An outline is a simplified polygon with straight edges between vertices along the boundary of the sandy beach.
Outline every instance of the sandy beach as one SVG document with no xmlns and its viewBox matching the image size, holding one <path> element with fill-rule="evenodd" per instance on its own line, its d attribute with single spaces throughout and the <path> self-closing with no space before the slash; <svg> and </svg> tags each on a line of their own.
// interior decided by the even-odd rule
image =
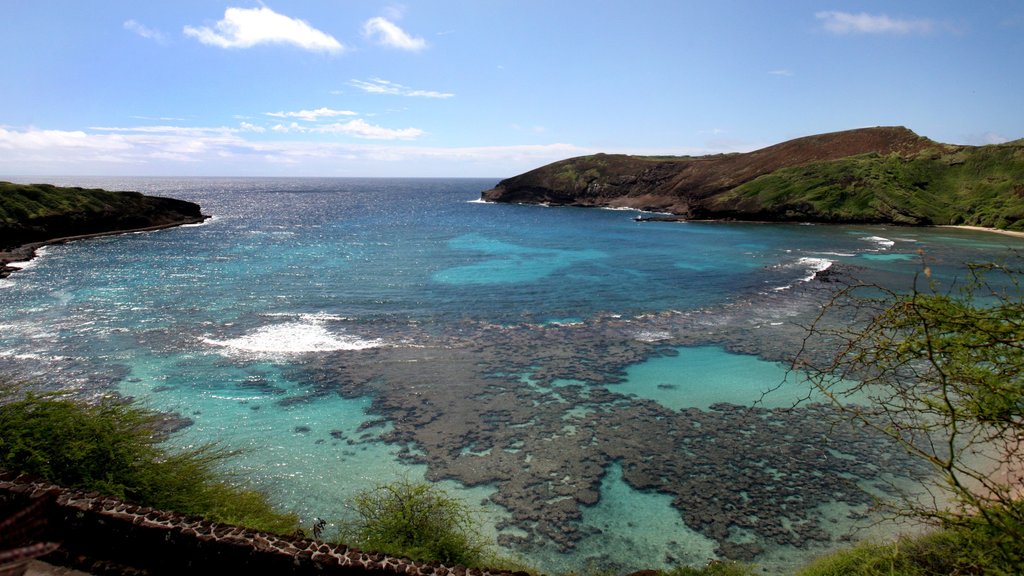
<svg viewBox="0 0 1024 576">
<path fill-rule="evenodd" d="M 1012 231 L 985 227 L 961 225 L 940 225 L 936 228 L 953 228 L 977 231 L 994 233 L 1021 238 L 1024 238 L 1024 232 Z"/>
</svg>

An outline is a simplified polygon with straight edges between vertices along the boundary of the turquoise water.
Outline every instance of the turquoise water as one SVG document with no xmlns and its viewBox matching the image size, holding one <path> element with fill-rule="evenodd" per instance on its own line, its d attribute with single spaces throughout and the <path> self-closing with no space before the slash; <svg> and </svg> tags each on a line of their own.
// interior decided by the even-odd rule
<svg viewBox="0 0 1024 576">
<path fill-rule="evenodd" d="M 762 474 L 820 484 L 824 503 L 833 485 L 814 479 L 842 462 L 776 465 L 765 455 L 756 474 L 744 475 L 742 458 L 724 472 L 699 461 L 669 469 L 652 469 L 686 445 L 702 451 L 748 425 L 753 445 L 774 446 L 770 421 L 793 422 L 790 412 L 763 412 L 767 428 L 714 408 L 722 403 L 782 410 L 805 394 L 799 381 L 785 381 L 785 365 L 723 348 L 724 340 L 758 351 L 745 337 L 790 324 L 787 304 L 829 266 L 842 266 L 872 281 L 908 287 L 924 254 L 940 282 L 963 276 L 963 261 L 1013 257 L 1022 240 L 973 232 L 875 227 L 697 223 L 673 224 L 636 223 L 629 211 L 484 204 L 475 200 L 496 181 L 477 179 L 51 179 L 56 184 L 135 190 L 198 201 L 213 218 L 202 225 L 55 245 L 0 285 L 0 356 L 4 376 L 95 394 L 113 390 L 192 421 L 170 440 L 183 446 L 212 441 L 243 452 L 229 465 L 238 478 L 268 491 L 277 504 L 298 511 L 305 521 L 341 518 L 345 499 L 370 484 L 408 477 L 440 481 L 486 513 L 488 527 L 507 548 L 552 571 L 602 566 L 626 569 L 704 562 L 724 554 L 719 544 L 757 540 L 737 524 L 724 536 L 691 515 L 695 504 L 672 490 L 726 472 L 739 483 Z M 800 540 L 800 546 L 771 541 L 764 550 L 809 555 L 822 544 Z M 699 443 L 688 437 L 662 442 L 658 430 L 674 435 L 692 421 L 708 435 Z M 801 451 L 819 441 L 787 437 Z M 857 511 L 866 506 L 835 496 Z M 531 517 L 538 510 L 554 519 Z"/>
<path fill-rule="evenodd" d="M 770 407 L 792 406 L 808 396 L 808 385 L 782 364 L 762 360 L 754 356 L 732 354 L 718 347 L 691 347 L 676 349 L 677 355 L 657 357 L 627 368 L 625 381 L 612 388 L 617 392 L 651 400 L 674 410 L 689 408 L 709 409 L 713 405 L 721 402 L 746 405 L 756 401 L 759 405 Z"/>
</svg>

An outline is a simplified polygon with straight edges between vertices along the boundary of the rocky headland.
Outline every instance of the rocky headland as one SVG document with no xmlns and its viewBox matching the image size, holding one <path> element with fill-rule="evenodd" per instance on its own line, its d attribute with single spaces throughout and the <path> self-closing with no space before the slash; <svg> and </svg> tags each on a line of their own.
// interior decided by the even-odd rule
<svg viewBox="0 0 1024 576">
<path fill-rule="evenodd" d="M 207 218 L 198 204 L 176 199 L 143 195 L 137 192 L 112 192 L 98 189 L 66 188 L 45 184 L 32 184 L 28 185 L 0 182 L 0 279 L 18 269 L 7 264 L 31 259 L 40 246 L 95 236 L 135 231 L 151 230 L 201 222 Z"/>
<path fill-rule="evenodd" d="M 481 194 L 484 201 L 579 206 L 630 208 L 668 214 L 655 220 L 726 219 L 750 221 L 901 224 L 908 225 L 968 225 L 1024 231 L 1024 139 L 988 147 L 936 143 L 903 127 L 873 127 L 802 137 L 751 152 L 702 156 L 638 156 L 599 154 L 562 160 L 505 180 Z"/>
</svg>

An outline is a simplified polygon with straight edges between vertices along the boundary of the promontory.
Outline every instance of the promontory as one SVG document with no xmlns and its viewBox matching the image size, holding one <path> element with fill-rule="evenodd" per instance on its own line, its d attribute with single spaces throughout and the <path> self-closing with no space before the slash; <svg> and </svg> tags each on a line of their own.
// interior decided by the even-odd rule
<svg viewBox="0 0 1024 576">
<path fill-rule="evenodd" d="M 1024 231 L 1024 139 L 997 145 L 974 146 L 942 144 L 920 136 L 905 127 L 873 127 L 802 137 L 751 152 L 700 156 L 640 156 L 597 154 L 558 161 L 500 182 L 495 188 L 482 192 L 482 200 L 495 202 L 630 208 L 667 214 L 653 219 L 716 219 L 778 222 L 875 223 L 921 225 L 968 225 Z"/>
<path fill-rule="evenodd" d="M 86 237 L 132 231 L 149 230 L 200 222 L 206 218 L 198 204 L 177 199 L 149 196 L 136 192 L 114 192 L 96 189 L 58 187 L 47 184 L 16 184 L 0 181 L 0 279 L 16 269 L 6 264 L 31 258 L 38 246 Z"/>
</svg>

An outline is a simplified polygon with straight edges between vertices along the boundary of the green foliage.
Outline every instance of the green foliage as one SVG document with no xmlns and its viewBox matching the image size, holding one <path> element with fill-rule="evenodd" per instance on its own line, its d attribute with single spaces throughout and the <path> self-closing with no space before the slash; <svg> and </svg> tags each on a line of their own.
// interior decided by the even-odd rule
<svg viewBox="0 0 1024 576">
<path fill-rule="evenodd" d="M 213 521 L 244 525 L 255 529 L 283 533 L 293 532 L 298 525 L 295 515 L 276 513 L 262 493 L 240 488 L 226 481 L 215 468 L 229 453 L 208 445 L 180 452 L 171 452 L 162 447 L 157 414 L 125 402 L 108 399 L 88 404 L 58 395 L 28 395 L 19 400 L 11 400 L 16 393 L 12 386 L 0 386 L 8 402 L 0 406 L 0 468 L 31 474 L 62 486 L 98 492 L 143 505 L 201 516 Z"/>
<path fill-rule="evenodd" d="M 1024 471 L 1024 316 L 1024 291 L 1018 283 L 1019 271 L 993 265 L 972 267 L 975 276 L 957 293 L 922 292 L 896 293 L 873 286 L 853 286 L 840 291 L 812 328 L 809 341 L 829 342 L 836 355 L 821 364 L 815 362 L 813 352 L 801 354 L 801 367 L 810 371 L 814 385 L 845 415 L 888 437 L 934 468 L 935 480 L 924 485 L 928 498 L 908 493 L 894 508 L 895 512 L 928 521 L 946 531 L 925 541 L 933 551 L 943 539 L 956 538 L 959 542 L 940 557 L 949 567 L 958 567 L 966 561 L 958 555 L 969 549 L 969 558 L 985 561 L 985 573 L 1024 573 L 1024 504 L 1019 493 Z M 871 400 L 867 405 L 845 402 L 851 392 Z M 885 547 L 869 549 L 882 561 L 888 557 Z M 849 380 L 859 380 L 851 390 Z"/>
<path fill-rule="evenodd" d="M 997 548 L 988 537 L 992 535 L 985 530 L 959 529 L 937 531 L 923 536 L 912 538 L 902 538 L 887 543 L 863 542 L 854 547 L 829 554 L 814 561 L 797 572 L 797 576 L 906 576 L 971 575 L 1008 576 L 1020 574 L 1021 564 L 1002 560 Z"/>
<path fill-rule="evenodd" d="M 748 182 L 715 198 L 712 205 L 721 208 L 731 207 L 753 212 L 764 211 L 778 213 L 790 211 L 793 216 L 838 221 L 891 222 L 911 224 L 964 224 L 1024 231 L 1024 147 L 1016 143 L 997 146 L 938 148 L 912 156 L 866 154 L 833 161 L 781 169 Z"/>
<path fill-rule="evenodd" d="M 142 195 L 137 193 L 111 192 L 97 189 L 63 188 L 47 184 L 35 184 L 25 185 L 0 182 L 0 224 L 10 224 L 62 214 L 80 214 L 108 212 L 129 208 L 139 203 Z"/>
<path fill-rule="evenodd" d="M 352 546 L 418 560 L 427 560 L 467 566 L 479 566 L 488 559 L 487 545 L 479 533 L 473 511 L 463 502 L 451 496 L 440 487 L 428 483 L 403 480 L 381 485 L 359 493 L 351 504 L 355 517 L 343 523 L 340 534 L 342 541 Z"/>
</svg>

